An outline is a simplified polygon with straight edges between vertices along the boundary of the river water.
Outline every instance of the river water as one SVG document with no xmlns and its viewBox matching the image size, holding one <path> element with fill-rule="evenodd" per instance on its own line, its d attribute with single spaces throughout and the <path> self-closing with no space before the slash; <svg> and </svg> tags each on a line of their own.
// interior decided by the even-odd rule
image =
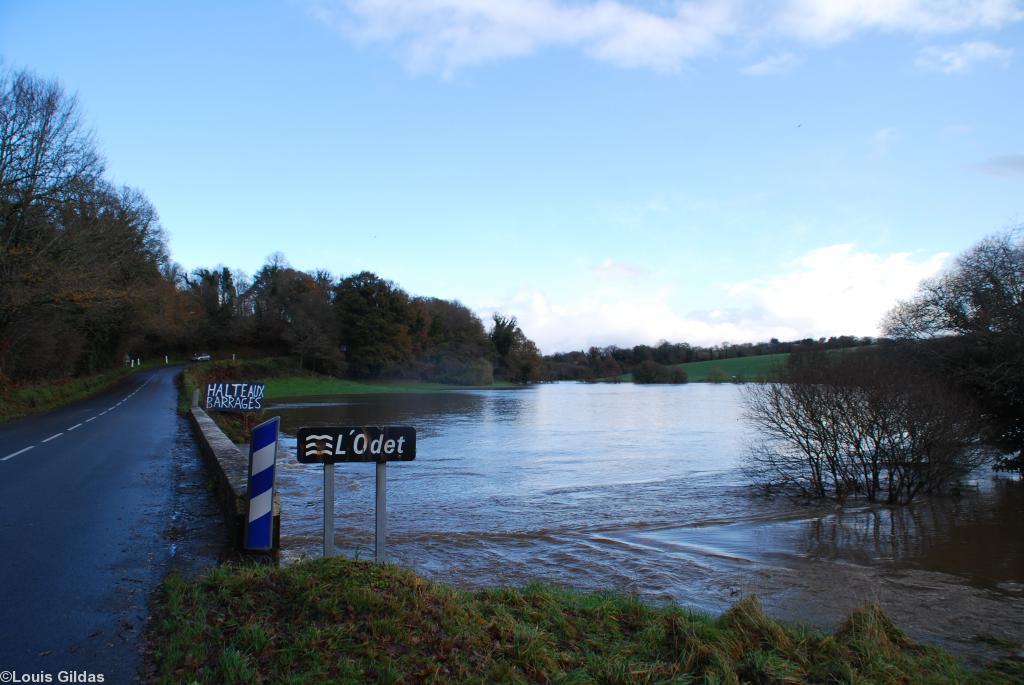
<svg viewBox="0 0 1024 685">
<path fill-rule="evenodd" d="M 957 497 L 936 498 L 901 508 L 809 504 L 759 495 L 748 487 L 737 466 L 752 434 L 743 420 L 742 386 L 701 384 L 674 386 L 557 383 L 512 390 L 453 391 L 419 395 L 370 395 L 294 398 L 271 407 L 289 437 L 301 426 L 401 424 L 418 428 L 416 461 L 388 464 L 388 557 L 427 576 L 465 587 L 544 581 L 585 589 L 616 588 L 656 601 L 673 601 L 707 611 L 721 611 L 745 594 L 755 593 L 772 616 L 831 629 L 851 609 L 876 600 L 909 634 L 979 659 L 1017 651 L 1024 642 L 1024 482 L 981 470 Z M 283 438 L 293 452 L 279 457 L 278 486 L 282 504 L 282 554 L 286 561 L 322 553 L 322 467 L 295 462 L 293 437 Z M 369 559 L 373 556 L 374 465 L 341 463 L 336 468 L 335 541 L 340 553 Z"/>
</svg>

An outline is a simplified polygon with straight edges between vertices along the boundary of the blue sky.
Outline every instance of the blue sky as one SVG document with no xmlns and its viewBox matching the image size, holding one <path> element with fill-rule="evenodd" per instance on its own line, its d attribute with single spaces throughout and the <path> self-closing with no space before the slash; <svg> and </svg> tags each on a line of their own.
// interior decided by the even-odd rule
<svg viewBox="0 0 1024 685">
<path fill-rule="evenodd" d="M 60 79 L 77 97 L 106 157 L 110 178 L 143 189 L 160 213 L 174 259 L 188 269 L 221 263 L 253 274 L 269 254 L 280 250 L 296 268 L 379 272 L 413 293 L 458 299 L 486 316 L 495 309 L 514 315 L 545 352 L 599 345 L 684 340 L 701 344 L 840 334 L 872 335 L 888 307 L 984 235 L 1024 221 L 1024 4 L 1008 0 L 710 1 L 460 0 L 295 0 L 291 2 L 6 2 L 0 5 L 0 53 L 5 65 Z"/>
</svg>

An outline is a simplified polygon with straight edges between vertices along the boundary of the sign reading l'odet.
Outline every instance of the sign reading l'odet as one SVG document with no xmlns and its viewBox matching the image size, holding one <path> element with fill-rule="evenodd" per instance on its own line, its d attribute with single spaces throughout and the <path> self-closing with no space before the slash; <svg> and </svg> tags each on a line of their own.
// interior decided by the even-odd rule
<svg viewBox="0 0 1024 685">
<path fill-rule="evenodd" d="M 401 426 L 383 427 L 316 427 L 299 429 L 297 436 L 298 461 L 302 463 L 323 463 L 401 461 L 415 460 L 416 448 L 416 428 Z"/>
<path fill-rule="evenodd" d="M 385 561 L 386 517 L 386 469 L 388 461 L 410 461 L 416 458 L 416 431 L 414 427 L 400 426 L 344 426 L 340 427 L 306 427 L 298 429 L 296 454 L 298 462 L 322 464 L 324 469 L 324 556 L 333 556 L 335 552 L 333 527 L 334 487 L 334 464 L 348 462 L 371 462 L 376 464 L 376 489 L 375 506 L 376 514 L 375 559 L 379 562 Z"/>
</svg>

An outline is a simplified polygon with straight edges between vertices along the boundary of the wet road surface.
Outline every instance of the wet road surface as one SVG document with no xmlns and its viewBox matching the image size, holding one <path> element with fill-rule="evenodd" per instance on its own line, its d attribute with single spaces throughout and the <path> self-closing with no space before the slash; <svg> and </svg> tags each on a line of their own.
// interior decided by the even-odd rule
<svg viewBox="0 0 1024 685">
<path fill-rule="evenodd" d="M 185 572 L 216 558 L 223 535 L 213 497 L 205 490 L 197 452 L 186 422 L 176 414 L 175 376 L 180 366 L 141 372 L 102 394 L 57 410 L 0 426 L 0 596 L 0 669 L 28 673 L 49 672 L 56 683 L 59 671 L 83 671 L 104 675 L 105 682 L 132 682 L 138 671 L 150 597 L 168 570 L 184 566 Z M 181 562 L 180 545 L 196 530 L 204 531 L 197 544 L 207 548 Z"/>
</svg>

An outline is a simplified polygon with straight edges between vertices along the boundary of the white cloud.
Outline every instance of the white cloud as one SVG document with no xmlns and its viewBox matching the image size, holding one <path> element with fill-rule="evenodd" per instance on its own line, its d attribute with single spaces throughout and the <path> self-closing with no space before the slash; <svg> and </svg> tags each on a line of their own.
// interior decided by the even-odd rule
<svg viewBox="0 0 1024 685">
<path fill-rule="evenodd" d="M 743 74 L 758 76 L 779 74 L 789 72 L 799 63 L 799 59 L 793 54 L 788 52 L 768 57 L 756 63 L 747 66 L 742 69 Z"/>
<path fill-rule="evenodd" d="M 418 70 L 438 69 L 448 74 L 461 67 L 500 58 L 528 55 L 548 46 L 576 46 L 595 58 L 623 66 L 675 70 L 687 59 L 714 49 L 718 36 L 731 31 L 731 3 L 725 2 L 681 3 L 672 14 L 662 15 L 614 0 L 584 4 L 560 2 L 555 0 L 518 0 L 514 2 L 492 2 L 488 0 L 351 0 L 314 5 L 314 15 L 351 35 L 366 40 L 400 45 L 411 68 Z"/>
<path fill-rule="evenodd" d="M 898 134 L 895 128 L 887 127 L 875 131 L 871 138 L 873 154 L 877 156 L 883 156 L 888 154 L 892 148 L 893 144 L 898 140 Z"/>
<path fill-rule="evenodd" d="M 848 334 L 861 335 L 877 335 L 880 321 L 896 302 L 913 294 L 922 280 L 937 273 L 949 255 L 943 252 L 921 259 L 909 253 L 880 254 L 857 251 L 853 244 L 841 244 L 814 250 L 794 261 L 787 273 L 765 279 L 755 279 L 732 284 L 727 288 L 733 297 L 746 302 L 762 315 L 763 321 L 785 326 L 811 336 Z"/>
<path fill-rule="evenodd" d="M 906 32 L 916 34 L 950 34 L 970 30 L 995 30 L 1024 18 L 1016 0 L 785 0 L 769 4 L 746 0 L 677 0 L 655 3 L 632 2 L 625 0 L 517 0 L 505 3 L 492 0 L 307 0 L 312 15 L 353 39 L 396 46 L 412 69 L 452 73 L 463 67 L 497 59 L 527 56 L 549 47 L 572 47 L 594 58 L 622 66 L 674 71 L 693 59 L 713 53 L 729 40 L 741 42 L 754 36 L 820 44 L 841 41 L 866 31 Z M 754 73 L 792 66 L 793 58 L 780 55 L 747 67 Z M 657 12 L 651 5 L 667 9 Z"/>
<path fill-rule="evenodd" d="M 645 277 L 650 275 L 650 271 L 644 267 L 627 262 L 605 258 L 601 263 L 591 268 L 593 272 L 603 277 L 612 277 L 634 279 Z"/>
<path fill-rule="evenodd" d="M 966 42 L 953 47 L 943 48 L 932 46 L 922 49 L 918 54 L 916 63 L 919 68 L 949 74 L 969 72 L 975 65 L 984 62 L 994 62 L 1003 66 L 1008 65 L 1014 53 L 1013 49 L 1001 48 L 989 42 Z"/>
<path fill-rule="evenodd" d="M 729 305 L 706 311 L 678 307 L 676 292 L 669 288 L 651 290 L 614 288 L 552 293 L 527 288 L 493 307 L 481 308 L 481 316 L 487 321 L 494 310 L 517 316 L 523 330 L 546 353 L 614 344 L 624 346 L 668 340 L 710 345 L 726 341 L 739 342 L 841 335 L 878 335 L 880 321 L 897 301 L 913 295 L 920 281 L 937 273 L 949 256 L 944 253 L 921 257 L 909 253 L 879 254 L 857 250 L 853 245 L 843 244 L 813 250 L 786 266 L 786 271 L 770 277 L 708 286 L 709 293 L 694 293 L 692 307 L 724 295 Z"/>
<path fill-rule="evenodd" d="M 932 34 L 954 33 L 974 29 L 996 29 L 1024 18 L 1016 0 L 791 0 L 785 3 L 776 23 L 780 31 L 791 36 L 819 42 L 833 42 L 847 39 L 860 32 L 870 30 Z"/>
<path fill-rule="evenodd" d="M 990 174 L 1006 178 L 1024 179 L 1024 155 L 1004 155 L 991 158 L 979 166 L 981 170 Z"/>
</svg>

